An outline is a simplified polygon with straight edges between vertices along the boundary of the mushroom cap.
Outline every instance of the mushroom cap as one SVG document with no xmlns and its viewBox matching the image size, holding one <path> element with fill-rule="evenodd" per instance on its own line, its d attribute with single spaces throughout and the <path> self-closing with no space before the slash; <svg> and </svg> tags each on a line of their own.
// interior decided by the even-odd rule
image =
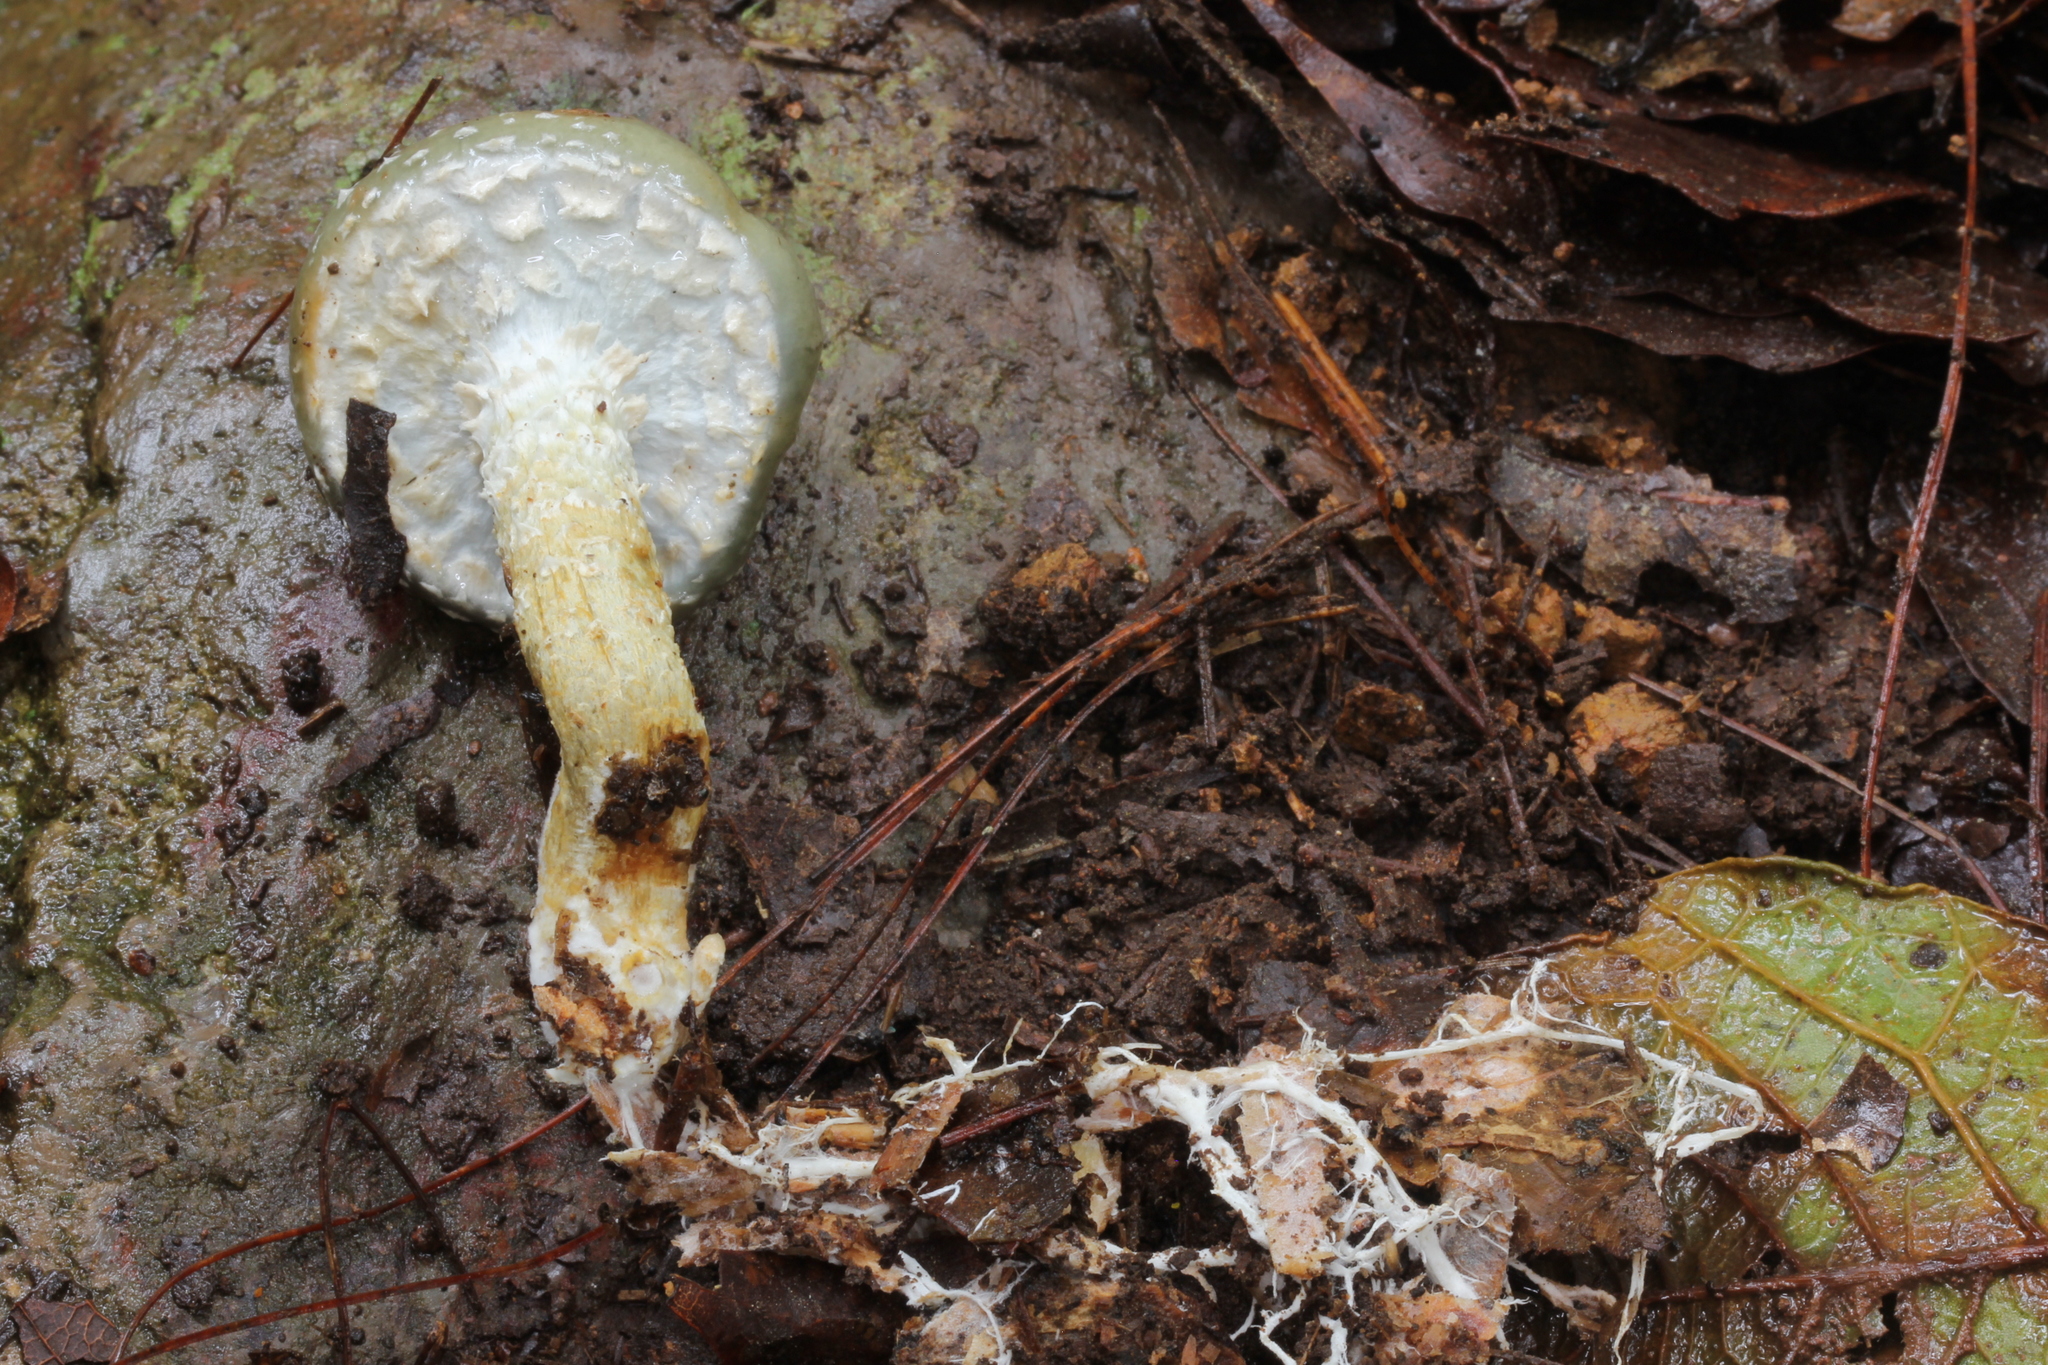
<svg viewBox="0 0 2048 1365">
<path fill-rule="evenodd" d="M 347 191 L 325 221 L 302 272 L 292 312 L 291 367 L 295 412 L 315 469 L 329 497 L 338 501 L 346 462 L 345 410 L 353 397 L 396 415 L 389 437 L 391 516 L 408 543 L 407 577 L 454 614 L 504 623 L 512 614 L 480 468 L 479 396 L 533 368 L 580 364 L 616 388 L 606 410 L 627 430 L 665 589 L 677 606 L 698 604 L 736 570 L 751 540 L 816 369 L 822 334 L 810 285 L 793 251 L 775 230 L 746 212 L 705 161 L 678 140 L 635 120 L 578 112 L 489 115 L 430 135 Z M 640 357 L 638 367 L 588 363 L 598 355 Z"/>
</svg>

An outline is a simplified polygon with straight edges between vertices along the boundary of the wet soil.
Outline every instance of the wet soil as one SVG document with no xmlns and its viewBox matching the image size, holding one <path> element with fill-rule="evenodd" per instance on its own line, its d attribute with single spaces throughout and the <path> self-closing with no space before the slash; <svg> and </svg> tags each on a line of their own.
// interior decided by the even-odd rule
<svg viewBox="0 0 2048 1365">
<path fill-rule="evenodd" d="M 711 820 L 692 914 L 740 950 L 807 900 L 808 878 L 850 834 L 1042 669 L 1116 621 L 1226 513 L 1245 516 L 1208 569 L 1254 551 L 1325 496 L 1297 433 L 1243 410 L 1224 368 L 1187 356 L 1179 373 L 1292 504 L 1275 502 L 1172 385 L 1146 229 L 1203 222 L 1142 91 L 1121 78 L 1004 62 L 940 5 L 620 5 L 44 3 L 0 13 L 0 126 L 36 130 L 0 148 L 7 259 L 0 287 L 0 539 L 19 562 L 69 562 L 70 594 L 56 623 L 0 645 L 0 1281 L 10 1301 L 54 1270 L 124 1323 L 178 1256 L 313 1219 L 327 1063 L 376 1077 L 376 1115 L 416 1170 L 447 1171 L 562 1107 L 524 988 L 523 934 L 552 739 L 511 642 L 398 594 L 366 607 L 344 581 L 347 535 L 300 454 L 276 335 L 227 366 L 292 276 L 318 218 L 433 75 L 449 80 L 423 127 L 509 108 L 578 106 L 640 117 L 689 140 L 804 250 L 828 325 L 825 368 L 747 567 L 682 633 L 713 736 Z M 1333 226 L 1327 202 L 1243 116 L 1179 125 L 1227 228 L 1259 230 L 1258 270 L 1302 260 L 1353 300 L 1351 369 L 1403 427 L 1433 515 L 1463 538 L 1440 548 L 1512 625 L 1474 635 L 1381 537 L 1354 548 L 1419 634 L 1485 701 L 1483 731 L 1318 559 L 1210 611 L 1199 661 L 1181 654 L 1106 705 L 1053 760 L 895 987 L 881 967 L 1045 737 L 961 785 L 965 818 L 919 871 L 920 820 L 712 1005 L 711 1052 L 744 1103 L 774 1100 L 870 987 L 878 992 L 806 1090 L 861 1101 L 940 1069 L 925 1032 L 974 1049 L 1071 1027 L 1202 1064 L 1308 1028 L 1365 1047 L 1413 1039 L 1485 959 L 1624 923 L 1648 876 L 1732 851 L 1851 858 L 1857 813 L 1848 794 L 1694 714 L 1656 743 L 1589 741 L 1582 705 L 1622 687 L 1596 609 L 1655 631 L 1644 671 L 1853 773 L 1881 664 L 1892 560 L 1868 531 L 1873 488 L 1932 409 L 1931 393 L 1852 365 L 1795 379 L 1655 356 L 1583 332 L 1504 323 L 1483 366 L 1417 315 L 1414 289 Z M 1663 450 L 1728 494 L 1784 499 L 1782 599 L 1764 612 L 1663 561 L 1605 599 L 1583 558 L 1521 533 L 1487 492 L 1507 437 L 1590 472 L 1613 450 Z M 455 1291 L 357 1309 L 361 1359 L 710 1360 L 662 1304 L 674 1221 L 641 1211 L 585 1259 Z M 1913 618 L 1886 787 L 1976 852 L 2016 908 L 2032 905 L 2012 802 L 2025 787 L 2013 728 L 1928 614 Z M 443 1217 L 469 1266 L 522 1259 L 627 1205 L 595 1129 L 578 1120 L 444 1197 Z M 1154 1132 L 1117 1139 L 1129 1179 L 1117 1239 L 1134 1250 L 1227 1242 L 1226 1220 Z M 310 1239 L 233 1266 L 152 1318 L 167 1336 L 330 1293 L 325 1255 Z M 447 1273 L 418 1220 L 402 1214 L 339 1239 L 351 1289 Z M 187 1359 L 331 1359 L 331 1319 L 311 1316 L 217 1339 Z M 346 1122 L 333 1146 L 337 1199 L 366 1205 L 403 1188 Z M 1942 847 L 1887 825 L 1879 852 L 1894 878 L 1972 886 Z M 1240 1318 L 1246 1293 L 1219 1273 L 1220 1303 L 1133 1303 L 1130 1321 Z M 89 217 L 86 201 L 131 186 L 167 187 L 161 219 Z M 1071 1116 L 1053 1104 L 1004 1140 L 1056 1151 Z M 766 60 L 749 42 L 846 53 L 837 69 Z M 1006 32 L 1063 12 L 1020 4 L 994 16 Z M 1960 456 L 1995 466 L 2009 443 L 1992 433 Z M 871 928 L 900 895 L 905 907 L 863 958 Z"/>
</svg>

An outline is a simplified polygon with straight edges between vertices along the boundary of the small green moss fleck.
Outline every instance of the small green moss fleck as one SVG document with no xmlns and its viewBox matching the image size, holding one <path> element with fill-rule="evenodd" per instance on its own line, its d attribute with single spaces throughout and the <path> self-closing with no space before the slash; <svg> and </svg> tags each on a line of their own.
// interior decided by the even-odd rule
<svg viewBox="0 0 2048 1365">
<path fill-rule="evenodd" d="M 174 336 L 182 337 L 189 328 L 194 320 L 194 314 L 187 313 L 179 315 L 173 320 L 172 327 Z"/>
<path fill-rule="evenodd" d="M 260 66 L 250 70 L 243 79 L 243 102 L 253 104 L 260 103 L 269 98 L 278 88 L 278 78 L 269 68 Z"/>
<path fill-rule="evenodd" d="M 107 38 L 100 48 L 101 53 L 116 53 L 125 50 L 129 40 L 127 34 L 116 34 Z"/>
</svg>

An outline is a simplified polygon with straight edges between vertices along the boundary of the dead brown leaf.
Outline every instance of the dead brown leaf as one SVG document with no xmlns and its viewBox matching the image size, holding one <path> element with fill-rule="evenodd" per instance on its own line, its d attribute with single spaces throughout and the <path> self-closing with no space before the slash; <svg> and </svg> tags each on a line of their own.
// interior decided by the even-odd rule
<svg viewBox="0 0 2048 1365">
<path fill-rule="evenodd" d="M 13 1314 L 25 1365 L 95 1365 L 113 1360 L 119 1335 L 110 1322 L 88 1301 L 57 1303 L 30 1296 L 16 1305 Z"/>
<path fill-rule="evenodd" d="M 1389 1159 L 1407 1163 L 1407 1177 L 1428 1184 L 1450 1178 L 1449 1160 L 1458 1159 L 1498 1171 L 1512 1184 L 1515 1206 L 1513 1247 L 1517 1254 L 1554 1251 L 1578 1253 L 1597 1247 L 1617 1255 L 1659 1246 L 1666 1233 L 1664 1207 L 1654 1181 L 1653 1163 L 1634 1116 L 1632 1100 L 1641 1091 L 1641 1079 L 1623 1055 L 1606 1050 L 1584 1055 L 1546 1040 L 1521 1036 L 1423 1057 L 1375 1063 L 1368 1075 L 1389 1097 L 1380 1117 Z M 1452 1006 L 1475 1030 L 1484 1031 L 1507 1017 L 1511 1002 L 1495 995 L 1470 995 Z"/>
</svg>

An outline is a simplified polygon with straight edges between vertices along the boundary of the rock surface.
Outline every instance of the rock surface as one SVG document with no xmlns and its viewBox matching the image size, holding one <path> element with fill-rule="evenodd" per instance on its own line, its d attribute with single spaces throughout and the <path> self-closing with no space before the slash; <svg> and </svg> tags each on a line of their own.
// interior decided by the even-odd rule
<svg viewBox="0 0 2048 1365">
<path fill-rule="evenodd" d="M 70 562 L 69 600 L 56 622 L 0 648 L 0 1291 L 16 1299 L 35 1275 L 64 1270 L 119 1325 L 166 1273 L 159 1246 L 229 1242 L 314 1219 L 323 1076 L 371 1074 L 387 1100 L 377 1111 L 419 1171 L 440 1171 L 525 1130 L 566 1101 L 539 1077 L 549 1053 L 524 995 L 523 923 L 544 799 L 547 740 L 508 642 L 402 594 L 366 610 L 342 583 L 343 530 L 310 478 L 290 411 L 279 330 L 228 366 L 291 280 L 324 209 L 385 140 L 430 77 L 447 81 L 420 127 L 515 108 L 580 107 L 640 117 L 689 141 L 804 251 L 827 322 L 826 364 L 754 556 L 684 633 L 715 739 L 713 810 L 806 795 L 806 754 L 842 793 L 878 788 L 921 744 L 929 687 L 961 669 L 974 603 L 1023 559 L 1026 499 L 1050 485 L 1106 514 L 1084 536 L 1095 555 L 1168 565 L 1200 524 L 1263 497 L 1164 387 L 1139 321 L 1145 221 L 1183 206 L 1155 122 L 1120 86 L 1004 63 L 940 6 L 911 7 L 841 70 L 768 62 L 748 42 L 830 53 L 849 20 L 827 0 L 792 0 L 731 20 L 700 4 L 125 0 L 37 0 L 0 13 L 0 127 L 30 132 L 0 142 L 0 542 L 19 563 Z M 659 1304 L 616 1298 L 650 1284 L 664 1247 L 626 1230 L 565 1276 L 519 1275 L 472 1304 L 450 1294 L 393 1299 L 357 1310 L 358 1360 L 411 1359 L 443 1319 L 450 1337 L 552 1360 L 673 1333 Z M 443 1214 L 470 1266 L 530 1257 L 625 1201 L 591 1131 L 573 1125 L 446 1197 Z M 164 1335 L 325 1296 L 325 1256 L 309 1241 L 226 1272 L 152 1316 Z M 1044 185 L 1133 188 L 1135 201 L 1054 195 L 1023 242 L 981 207 L 956 151 L 997 146 Z M 448 1273 L 400 1214 L 339 1239 L 350 1289 Z M 330 1319 L 305 1316 L 194 1347 L 182 1359 L 240 1360 L 263 1348 L 328 1358 Z M 334 786 L 326 782 L 380 709 L 412 700 L 434 727 Z M 371 1204 L 403 1189 L 345 1123 L 334 1147 L 338 1203 Z M 907 563 L 928 610 L 912 644 L 890 639 L 862 587 Z M 864 693 L 853 655 L 885 643 L 916 702 Z M 129 188 L 164 187 L 122 219 L 90 217 L 87 202 Z M 762 697 L 805 695 L 809 725 L 773 734 Z M 460 836 L 419 815 L 422 784 L 447 784 Z M 447 890 L 434 915 L 404 914 L 422 874 Z M 1232 212 L 1281 216 L 1237 176 Z M 318 696 L 304 694 L 307 650 L 318 652 Z"/>
</svg>

